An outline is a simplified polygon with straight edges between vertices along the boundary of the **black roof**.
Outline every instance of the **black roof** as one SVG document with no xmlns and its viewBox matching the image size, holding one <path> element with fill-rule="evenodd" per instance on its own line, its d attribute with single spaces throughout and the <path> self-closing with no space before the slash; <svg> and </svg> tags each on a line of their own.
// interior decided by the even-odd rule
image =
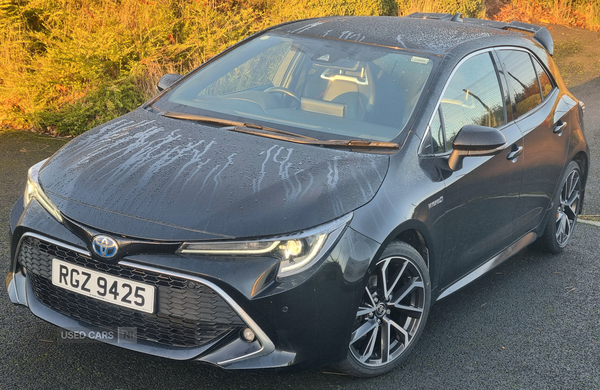
<svg viewBox="0 0 600 390">
<path fill-rule="evenodd" d="M 535 38 L 552 54 L 552 39 L 549 33 L 545 28 L 524 23 L 507 23 L 456 17 L 451 21 L 452 14 L 414 14 L 407 17 L 328 17 L 304 20 L 286 24 L 275 28 L 275 32 L 286 33 L 345 40 L 425 52 L 440 55 L 447 53 L 451 48 L 464 43 L 480 40 L 487 41 L 497 41 L 499 37 L 504 41 L 511 43 L 531 44 L 531 38 L 527 37 L 521 32 L 510 31 L 514 29 L 528 31 L 536 34 Z M 549 42 L 541 42 L 549 38 Z"/>
</svg>

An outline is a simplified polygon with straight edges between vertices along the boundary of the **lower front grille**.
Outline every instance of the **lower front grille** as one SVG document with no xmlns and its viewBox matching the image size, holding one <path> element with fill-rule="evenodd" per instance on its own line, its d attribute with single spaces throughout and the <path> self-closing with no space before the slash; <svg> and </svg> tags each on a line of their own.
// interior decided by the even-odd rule
<svg viewBox="0 0 600 390">
<path fill-rule="evenodd" d="M 117 331 L 117 327 L 136 327 L 138 338 L 171 346 L 184 347 L 200 347 L 228 333 L 245 326 L 243 321 L 220 295 L 206 285 L 169 275 L 136 269 L 131 267 L 98 262 L 79 253 L 33 237 L 26 237 L 22 242 L 18 255 L 18 262 L 27 269 L 36 298 L 44 305 L 62 314 L 95 326 Z M 51 281 L 51 270 L 53 257 L 65 261 L 94 270 L 152 285 L 157 287 L 157 306 L 156 313 L 150 314 L 117 306 L 69 291 L 53 285 Z"/>
</svg>

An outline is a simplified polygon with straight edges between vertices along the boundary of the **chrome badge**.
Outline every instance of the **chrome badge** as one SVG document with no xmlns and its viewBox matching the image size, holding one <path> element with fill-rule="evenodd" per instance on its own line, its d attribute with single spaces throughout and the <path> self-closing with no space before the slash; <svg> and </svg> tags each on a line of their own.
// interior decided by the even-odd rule
<svg viewBox="0 0 600 390">
<path fill-rule="evenodd" d="M 93 238 L 92 244 L 92 248 L 95 254 L 100 257 L 108 259 L 113 258 L 117 253 L 118 249 L 118 245 L 116 241 L 112 238 L 108 236 L 104 235 L 99 235 Z"/>
</svg>

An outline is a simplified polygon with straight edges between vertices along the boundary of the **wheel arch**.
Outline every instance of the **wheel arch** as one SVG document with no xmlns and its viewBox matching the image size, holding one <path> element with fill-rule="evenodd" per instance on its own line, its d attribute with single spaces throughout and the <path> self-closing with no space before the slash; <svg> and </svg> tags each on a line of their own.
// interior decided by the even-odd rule
<svg viewBox="0 0 600 390">
<path fill-rule="evenodd" d="M 435 244 L 435 241 L 425 223 L 419 220 L 408 220 L 397 226 L 386 238 L 382 243 L 380 250 L 375 257 L 375 259 L 379 258 L 384 249 L 393 241 L 401 241 L 406 243 L 413 247 L 423 258 L 428 268 L 433 290 L 436 284 L 436 279 L 437 263 L 435 260 L 437 257 L 438 249 Z"/>
</svg>

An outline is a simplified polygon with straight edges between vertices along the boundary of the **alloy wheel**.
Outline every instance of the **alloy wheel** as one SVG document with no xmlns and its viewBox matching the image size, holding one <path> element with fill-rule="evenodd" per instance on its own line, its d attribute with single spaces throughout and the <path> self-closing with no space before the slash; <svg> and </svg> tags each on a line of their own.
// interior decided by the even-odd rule
<svg viewBox="0 0 600 390">
<path fill-rule="evenodd" d="M 418 332 L 422 321 L 426 316 L 424 312 L 426 304 L 425 287 L 422 274 L 418 266 L 409 257 L 399 256 L 392 256 L 380 260 L 376 265 L 376 272 L 370 277 L 356 316 L 354 331 L 351 336 L 350 351 L 354 358 L 360 363 L 367 366 L 378 367 L 386 365 L 396 360 L 411 344 L 418 336 Z"/>
<path fill-rule="evenodd" d="M 560 194 L 559 203 L 556 218 L 556 227 L 555 231 L 557 244 L 562 248 L 568 243 L 576 221 L 580 201 L 581 183 L 579 171 L 574 168 L 567 177 Z"/>
</svg>

